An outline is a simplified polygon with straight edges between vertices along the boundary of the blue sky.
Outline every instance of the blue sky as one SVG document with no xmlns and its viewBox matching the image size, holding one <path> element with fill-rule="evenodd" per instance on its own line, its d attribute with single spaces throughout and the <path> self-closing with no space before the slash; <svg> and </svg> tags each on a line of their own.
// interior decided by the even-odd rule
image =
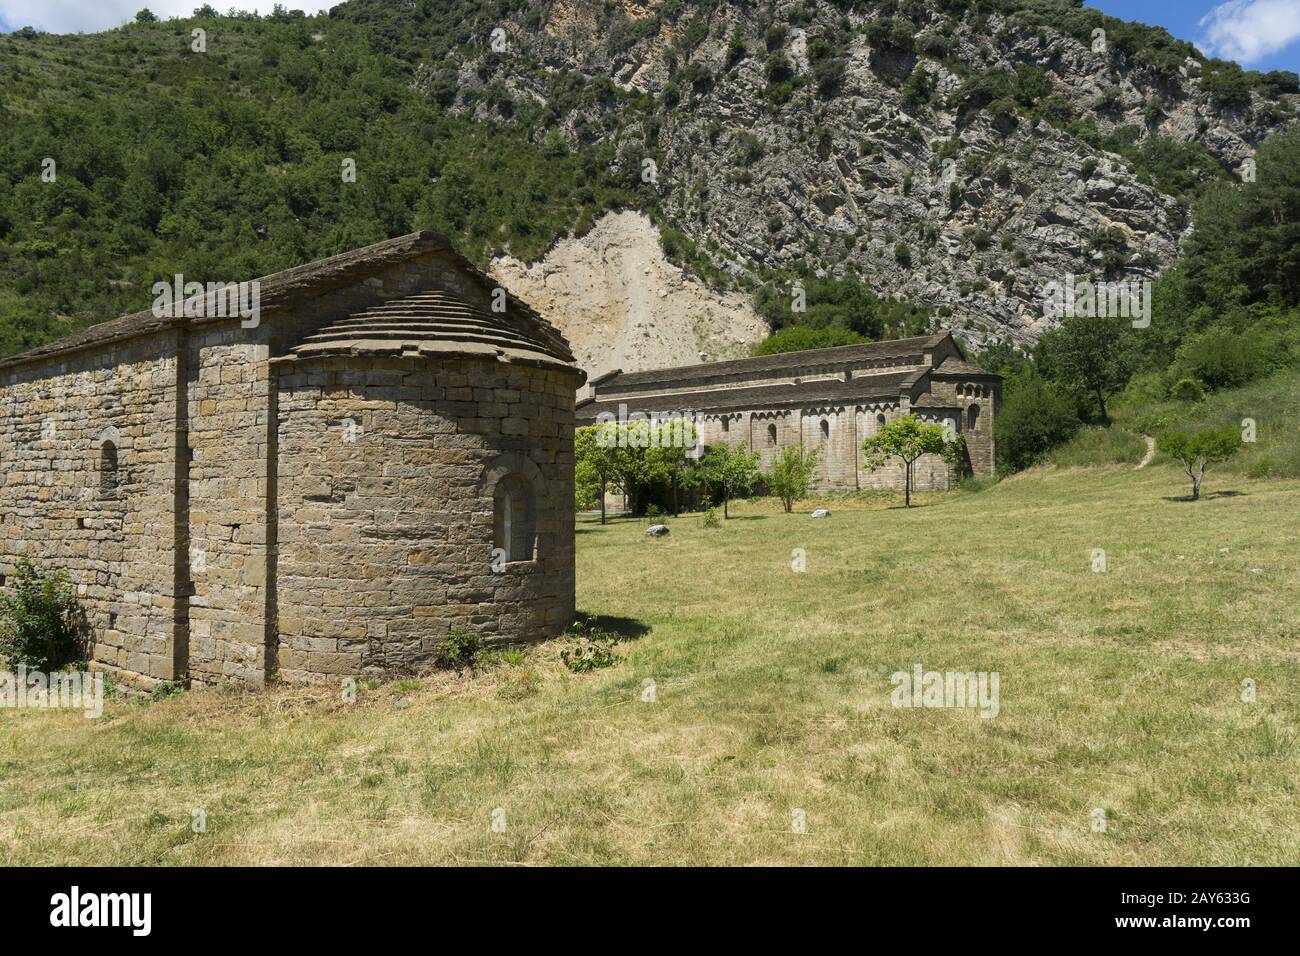
<svg viewBox="0 0 1300 956">
<path fill-rule="evenodd" d="M 1236 60 L 1246 67 L 1263 71 L 1281 69 L 1300 72 L 1300 0 L 1154 0 L 1087 0 L 1086 5 L 1116 17 L 1165 27 L 1175 37 L 1193 42 L 1207 55 Z"/>
<path fill-rule="evenodd" d="M 1239 61 L 1246 67 L 1259 70 L 1284 69 L 1300 72 L 1300 0 L 1102 0 L 1087 0 L 1087 5 L 1117 17 L 1166 27 L 1174 36 L 1196 43 L 1206 54 Z M 100 31 L 129 21 L 137 10 L 146 4 L 159 16 L 187 14 L 203 0 L 0 0 L 0 33 L 28 24 L 53 32 Z M 211 0 L 219 10 L 232 6 L 269 12 L 274 0 Z M 287 7 L 313 12 L 333 6 L 339 0 L 284 0 Z"/>
</svg>

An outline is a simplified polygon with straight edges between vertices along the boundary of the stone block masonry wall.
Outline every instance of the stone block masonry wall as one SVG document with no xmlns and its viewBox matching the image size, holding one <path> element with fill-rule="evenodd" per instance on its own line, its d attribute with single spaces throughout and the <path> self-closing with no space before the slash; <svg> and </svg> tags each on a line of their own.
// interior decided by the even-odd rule
<svg viewBox="0 0 1300 956">
<path fill-rule="evenodd" d="M 266 645 L 267 573 L 266 546 L 268 533 L 267 494 L 268 466 L 269 346 L 256 340 L 266 333 L 229 323 L 192 334 L 187 357 L 191 377 L 188 389 L 189 482 L 188 487 L 189 575 L 193 590 L 189 603 L 189 673 L 194 680 L 207 684 L 227 680 L 259 686 L 267 673 Z"/>
<path fill-rule="evenodd" d="M 764 471 L 769 470 L 779 456 L 781 449 L 787 446 L 800 444 L 799 425 L 799 412 L 790 410 L 776 410 L 751 413 L 746 416 L 747 429 L 742 433 L 750 451 L 759 453 L 759 468 Z M 775 431 L 775 442 L 773 438 L 773 427 Z M 734 423 L 733 431 L 737 429 Z"/>
<path fill-rule="evenodd" d="M 459 622 L 496 641 L 524 641 L 561 633 L 574 614 L 573 424 L 575 373 L 470 358 L 304 358 L 277 363 L 279 466 L 277 480 L 278 545 L 276 562 L 279 672 L 286 680 L 305 681 L 415 665 L 428 660 L 436 645 Z M 537 561 L 512 562 L 493 573 L 495 481 L 506 473 L 522 474 L 531 486 Z"/>
<path fill-rule="evenodd" d="M 277 667 L 276 626 L 280 609 L 274 553 L 278 540 L 278 434 L 277 395 L 272 386 L 271 360 L 302 338 L 334 320 L 382 302 L 433 287 L 447 287 L 490 307 L 484 293 L 438 255 L 428 255 L 380 268 L 362 280 L 334 288 L 288 310 L 265 312 L 259 325 L 249 329 L 236 322 L 210 323 L 191 332 L 187 353 L 188 389 L 188 571 L 190 580 L 188 665 L 190 677 L 201 684 L 228 681 L 259 687 Z"/>
<path fill-rule="evenodd" d="M 0 575 L 9 578 L 22 556 L 47 570 L 66 568 L 83 609 L 92 658 L 107 669 L 154 679 L 178 678 L 174 649 L 177 626 L 183 618 L 184 596 L 175 594 L 174 512 L 177 425 L 177 333 L 167 333 L 144 340 L 127 341 L 95 352 L 76 353 L 0 370 Z M 103 441 L 112 441 L 117 450 L 117 489 L 101 489 Z"/>
<path fill-rule="evenodd" d="M 818 489 L 825 491 L 857 491 L 856 459 L 862 457 L 861 441 L 857 439 L 852 407 L 838 406 L 803 410 L 800 424 L 803 447 L 818 454 L 816 480 Z M 824 434 L 822 426 L 823 421 L 826 427 Z"/>
<path fill-rule="evenodd" d="M 897 405 L 873 405 L 869 407 L 859 406 L 856 410 L 858 433 L 856 466 L 856 479 L 860 490 L 885 491 L 903 491 L 906 472 L 897 459 L 890 459 L 874 470 L 866 466 L 861 447 L 865 440 L 878 434 L 882 426 L 879 420 L 882 415 L 886 424 L 912 412 Z M 939 491 L 951 488 L 957 477 L 940 455 L 924 455 L 913 464 L 913 491 Z"/>
<path fill-rule="evenodd" d="M 1000 387 L 996 382 L 935 379 L 931 385 L 933 396 L 960 410 L 958 428 L 965 438 L 971 470 L 974 476 L 980 478 L 992 477 L 995 470 L 995 447 L 993 431 L 994 413 Z"/>
</svg>

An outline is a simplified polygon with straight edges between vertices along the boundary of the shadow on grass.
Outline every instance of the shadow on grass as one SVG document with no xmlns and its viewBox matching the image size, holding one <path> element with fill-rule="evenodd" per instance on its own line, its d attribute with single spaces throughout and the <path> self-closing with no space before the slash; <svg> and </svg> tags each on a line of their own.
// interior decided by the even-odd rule
<svg viewBox="0 0 1300 956">
<path fill-rule="evenodd" d="M 1181 496 L 1164 496 L 1163 500 L 1170 502 L 1181 503 L 1191 503 L 1195 501 L 1207 501 L 1219 498 L 1230 498 L 1248 496 L 1249 493 L 1232 490 L 1224 490 L 1201 494 L 1200 499 L 1193 499 L 1190 494 Z"/>
<path fill-rule="evenodd" d="M 620 616 L 606 615 L 592 615 L 582 611 L 577 611 L 575 617 L 575 622 L 580 624 L 584 630 L 599 629 L 617 634 L 623 640 L 634 640 L 644 636 L 650 632 L 651 627 L 635 619 Z"/>
</svg>

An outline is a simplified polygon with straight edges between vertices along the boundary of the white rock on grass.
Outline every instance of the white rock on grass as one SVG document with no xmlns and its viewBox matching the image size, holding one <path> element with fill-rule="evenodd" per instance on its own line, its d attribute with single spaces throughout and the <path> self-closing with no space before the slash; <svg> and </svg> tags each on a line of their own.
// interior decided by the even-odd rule
<svg viewBox="0 0 1300 956">
<path fill-rule="evenodd" d="M 827 518 L 831 516 L 831 512 L 827 509 L 818 509 L 811 513 L 811 518 Z"/>
<path fill-rule="evenodd" d="M 661 536 L 669 533 L 669 529 L 667 525 L 661 524 L 657 524 L 649 527 L 646 531 L 646 536 Z"/>
</svg>

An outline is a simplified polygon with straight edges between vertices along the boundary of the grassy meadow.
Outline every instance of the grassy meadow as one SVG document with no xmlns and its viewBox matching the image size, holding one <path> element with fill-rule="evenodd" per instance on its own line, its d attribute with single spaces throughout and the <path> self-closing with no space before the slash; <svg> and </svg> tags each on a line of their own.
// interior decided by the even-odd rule
<svg viewBox="0 0 1300 956">
<path fill-rule="evenodd" d="M 1211 473 L 1204 501 L 1189 504 L 1181 472 L 1160 463 L 1147 468 L 1037 469 L 983 490 L 922 497 L 910 512 L 889 496 L 832 500 L 830 520 L 810 520 L 811 501 L 788 516 L 768 502 L 738 503 L 723 528 L 703 529 L 698 515 L 669 520 L 670 536 L 649 540 L 642 521 L 578 522 L 578 607 L 624 635 L 614 667 L 573 675 L 560 663 L 561 640 L 502 655 L 474 674 L 435 673 L 362 688 L 356 704 L 342 703 L 337 688 L 194 691 L 155 701 L 113 696 L 99 721 L 63 713 L 0 710 L 0 861 L 12 864 L 1293 864 L 1300 859 L 1300 552 L 1300 483 Z M 999 713 L 988 720 L 969 709 L 893 708 L 891 673 L 924 669 L 999 672 Z M 204 808 L 206 832 L 191 832 L 192 809 Z M 1094 549 L 1105 550 L 1106 572 L 1092 571 Z M 1258 699 L 1242 701 L 1244 680 L 1254 680 Z M 794 548 L 804 552 L 806 571 L 792 571 Z"/>
</svg>

